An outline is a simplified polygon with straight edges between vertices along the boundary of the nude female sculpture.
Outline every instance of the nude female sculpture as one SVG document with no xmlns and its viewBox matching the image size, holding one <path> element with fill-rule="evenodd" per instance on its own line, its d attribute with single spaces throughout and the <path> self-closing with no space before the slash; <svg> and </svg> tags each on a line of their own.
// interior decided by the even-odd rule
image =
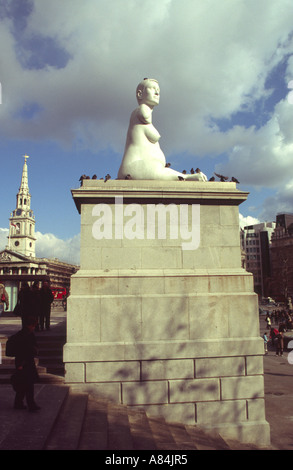
<svg viewBox="0 0 293 470">
<path fill-rule="evenodd" d="M 154 106 L 159 105 L 160 91 L 159 85 L 156 80 L 145 78 L 138 86 L 136 92 L 137 101 L 139 106 L 131 113 L 123 158 L 118 174 L 118 179 L 123 179 L 127 178 L 145 180 L 176 180 L 180 179 L 189 180 L 206 181 L 206 177 L 202 173 L 186 174 L 176 171 L 166 166 L 166 158 L 159 145 L 160 134 L 152 124 L 152 113 Z"/>
</svg>

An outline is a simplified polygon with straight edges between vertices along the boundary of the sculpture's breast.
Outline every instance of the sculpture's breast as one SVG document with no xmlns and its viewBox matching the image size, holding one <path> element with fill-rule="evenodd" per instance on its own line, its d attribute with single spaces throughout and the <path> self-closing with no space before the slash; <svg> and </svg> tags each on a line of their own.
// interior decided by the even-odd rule
<svg viewBox="0 0 293 470">
<path fill-rule="evenodd" d="M 150 142 L 154 144 L 158 142 L 160 138 L 160 134 L 152 124 L 151 124 L 143 126 L 145 127 L 144 131 L 145 135 Z"/>
</svg>

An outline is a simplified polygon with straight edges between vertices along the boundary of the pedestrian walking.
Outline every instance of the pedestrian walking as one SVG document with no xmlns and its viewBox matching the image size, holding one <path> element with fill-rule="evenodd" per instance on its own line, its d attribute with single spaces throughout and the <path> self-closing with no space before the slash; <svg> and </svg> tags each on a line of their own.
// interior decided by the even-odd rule
<svg viewBox="0 0 293 470">
<path fill-rule="evenodd" d="M 264 350 L 265 354 L 268 354 L 268 341 L 267 332 L 265 332 L 263 336 L 264 342 Z"/>
<path fill-rule="evenodd" d="M 34 330 L 37 323 L 35 317 L 26 317 L 24 321 L 24 325 L 21 331 L 17 334 L 17 338 L 15 358 L 15 366 L 16 370 L 11 379 L 12 385 L 15 391 L 14 409 L 22 409 L 26 408 L 24 404 L 24 399 L 26 399 L 28 410 L 32 412 L 41 409 L 35 402 L 34 395 L 34 385 L 39 379 L 39 378 L 34 359 L 37 355 L 37 348 L 36 339 L 34 334 Z"/>
<path fill-rule="evenodd" d="M 277 335 L 278 337 L 279 331 L 277 329 L 272 327 L 270 331 L 270 336 L 271 342 L 273 347 L 276 347 Z"/>
<path fill-rule="evenodd" d="M 279 356 L 283 356 L 284 344 L 284 336 L 283 331 L 280 331 L 278 335 L 277 334 L 276 345 L 276 355 Z"/>
<path fill-rule="evenodd" d="M 265 320 L 266 320 L 268 330 L 270 327 L 271 329 L 271 321 L 269 313 L 267 313 Z"/>
<path fill-rule="evenodd" d="M 5 305 L 5 309 L 8 310 L 9 306 L 9 299 L 8 294 L 5 288 L 5 285 L 1 283 L 0 286 L 0 317 L 4 311 L 4 303 Z"/>
</svg>

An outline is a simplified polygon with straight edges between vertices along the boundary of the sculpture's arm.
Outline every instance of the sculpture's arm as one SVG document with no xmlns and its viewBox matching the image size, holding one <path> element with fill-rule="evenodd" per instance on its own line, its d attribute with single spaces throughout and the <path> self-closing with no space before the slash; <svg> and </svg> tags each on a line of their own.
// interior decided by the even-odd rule
<svg viewBox="0 0 293 470">
<path fill-rule="evenodd" d="M 152 111 L 147 105 L 143 104 L 139 106 L 137 116 L 139 121 L 143 124 L 151 124 L 152 122 Z"/>
</svg>

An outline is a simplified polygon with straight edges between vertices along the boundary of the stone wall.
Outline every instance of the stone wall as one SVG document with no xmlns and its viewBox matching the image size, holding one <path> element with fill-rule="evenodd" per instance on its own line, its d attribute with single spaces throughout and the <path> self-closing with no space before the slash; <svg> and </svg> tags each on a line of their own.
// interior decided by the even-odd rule
<svg viewBox="0 0 293 470">
<path fill-rule="evenodd" d="M 85 181 L 84 186 L 72 193 L 81 217 L 81 268 L 72 278 L 71 295 L 68 300 L 67 341 L 64 351 L 67 383 L 82 385 L 86 389 L 130 406 L 141 406 L 152 414 L 163 414 L 167 420 L 199 425 L 206 428 L 217 428 L 228 437 L 264 445 L 269 443 L 269 426 L 265 420 L 263 370 L 263 341 L 260 337 L 257 297 L 254 293 L 252 275 L 241 269 L 241 261 L 238 206 L 248 195 L 237 190 L 234 183 L 171 182 L 161 183 L 146 181 Z M 95 238 L 93 230 L 97 204 L 107 204 L 114 215 L 116 197 L 123 198 L 123 209 L 133 203 L 139 205 L 145 215 L 149 204 L 179 205 L 188 204 L 189 214 L 193 205 L 200 204 L 200 244 L 195 250 L 182 250 L 182 239 L 169 237 L 149 239 L 145 231 L 137 238 Z M 122 232 L 117 229 L 118 212 L 111 220 L 111 228 L 116 228 L 116 235 Z"/>
</svg>

